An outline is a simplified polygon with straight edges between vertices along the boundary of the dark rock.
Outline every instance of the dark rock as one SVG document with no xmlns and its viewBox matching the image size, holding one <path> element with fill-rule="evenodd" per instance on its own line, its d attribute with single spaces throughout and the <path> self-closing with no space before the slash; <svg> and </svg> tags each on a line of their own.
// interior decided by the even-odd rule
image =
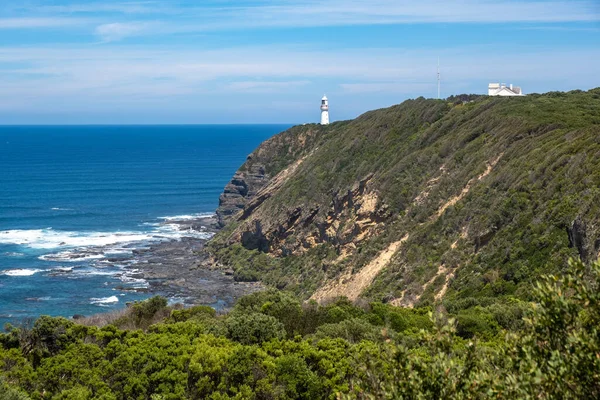
<svg viewBox="0 0 600 400">
<path fill-rule="evenodd" d="M 259 163 L 250 166 L 248 170 L 242 170 L 238 171 L 226 186 L 219 200 L 219 206 L 216 212 L 217 216 L 217 222 L 219 227 L 223 227 L 230 218 L 244 208 L 250 199 L 252 198 L 268 183 L 269 177 L 266 175 L 264 165 Z M 247 163 L 252 162 L 252 158 L 249 157 Z"/>
<path fill-rule="evenodd" d="M 241 240 L 242 246 L 249 250 L 258 250 L 262 252 L 268 252 L 270 245 L 269 241 L 266 237 L 262 231 L 262 227 L 260 221 L 256 220 L 254 226 L 254 231 L 246 231 L 242 233 Z"/>
<path fill-rule="evenodd" d="M 73 315 L 72 319 L 75 320 L 81 320 L 87 318 L 83 315 L 79 314 L 74 314 L 76 315 Z"/>
<path fill-rule="evenodd" d="M 487 245 L 493 238 L 498 230 L 498 228 L 494 226 L 476 237 L 475 240 L 475 251 L 477 252 L 483 247 Z"/>
<path fill-rule="evenodd" d="M 249 155 L 244 163 L 226 186 L 219 200 L 219 206 L 216 212 L 219 227 L 224 227 L 229 220 L 241 210 L 245 210 L 249 204 L 259 205 L 262 201 L 255 201 L 257 196 L 273 177 L 296 161 L 314 146 L 322 131 L 315 126 L 317 129 L 301 127 L 293 128 L 283 132 L 262 143 L 253 153 Z M 263 197 L 263 201 L 271 196 Z"/>
<path fill-rule="evenodd" d="M 572 222 L 570 227 L 567 228 L 568 238 L 569 236 L 570 247 L 576 248 L 582 261 L 585 262 L 589 262 L 596 259 L 598 252 L 600 249 L 600 233 L 596 228 L 596 227 L 587 223 L 579 216 Z"/>
</svg>

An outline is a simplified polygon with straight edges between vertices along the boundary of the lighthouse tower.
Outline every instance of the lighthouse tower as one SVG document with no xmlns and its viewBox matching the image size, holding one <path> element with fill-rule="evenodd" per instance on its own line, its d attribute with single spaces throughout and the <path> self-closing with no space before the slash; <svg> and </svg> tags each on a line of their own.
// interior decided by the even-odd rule
<svg viewBox="0 0 600 400">
<path fill-rule="evenodd" d="M 321 125 L 329 125 L 329 109 L 328 100 L 326 96 L 322 98 L 320 110 L 321 108 Z"/>
</svg>

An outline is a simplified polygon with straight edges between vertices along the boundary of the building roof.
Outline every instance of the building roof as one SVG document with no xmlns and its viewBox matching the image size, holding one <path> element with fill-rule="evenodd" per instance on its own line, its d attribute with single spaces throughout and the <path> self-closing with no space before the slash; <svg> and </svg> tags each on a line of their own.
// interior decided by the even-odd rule
<svg viewBox="0 0 600 400">
<path fill-rule="evenodd" d="M 509 85 L 497 83 L 491 83 L 487 86 L 490 91 L 495 91 L 495 95 L 503 91 L 506 91 L 511 93 L 515 95 L 522 95 L 521 87 Z"/>
<path fill-rule="evenodd" d="M 498 93 L 505 90 L 506 91 L 510 92 L 517 95 L 521 94 L 521 90 L 520 87 L 513 87 L 512 89 L 509 87 L 502 87 L 495 93 Z"/>
</svg>

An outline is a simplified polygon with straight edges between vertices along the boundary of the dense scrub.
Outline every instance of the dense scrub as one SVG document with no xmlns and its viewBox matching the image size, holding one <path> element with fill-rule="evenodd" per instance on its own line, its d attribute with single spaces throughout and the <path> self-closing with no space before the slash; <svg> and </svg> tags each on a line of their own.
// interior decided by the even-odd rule
<svg viewBox="0 0 600 400">
<path fill-rule="evenodd" d="M 515 98 L 479 96 L 458 96 L 445 101 L 419 98 L 388 108 L 369 112 L 352 121 L 339 122 L 326 127 L 296 127 L 281 134 L 281 141 L 295 144 L 296 152 L 284 151 L 266 141 L 256 154 L 276 154 L 260 160 L 276 172 L 299 160 L 303 161 L 272 193 L 232 220 L 210 245 L 213 256 L 224 265 L 234 269 L 237 280 L 259 280 L 309 299 L 319 288 L 335 281 L 347 272 L 358 273 L 392 243 L 408 237 L 390 261 L 360 293 L 361 298 L 430 307 L 439 302 L 467 318 L 475 307 L 489 307 L 496 302 L 508 307 L 518 300 L 531 301 L 532 286 L 543 273 L 560 273 L 569 258 L 578 256 L 586 262 L 597 259 L 600 251 L 600 88 L 587 91 L 556 92 Z M 368 218 L 356 211 L 370 194 L 378 201 Z M 348 200 L 348 194 L 363 182 L 364 190 Z M 310 131 L 311 141 L 302 139 Z"/>
<path fill-rule="evenodd" d="M 230 313 L 218 316 L 211 308 L 171 309 L 159 297 L 138 305 L 116 321 L 122 326 L 138 326 L 144 329 L 120 329 L 111 324 L 102 328 L 79 325 L 66 319 L 41 317 L 31 329 L 8 327 L 8 332 L 0 336 L 0 399 L 55 399 L 181 399 L 185 398 L 238 399 L 402 398 L 406 399 L 461 398 L 579 399 L 600 397 L 600 262 L 587 267 L 582 262 L 573 262 L 562 277 L 549 277 L 536 285 L 533 303 L 522 304 L 526 319 L 516 318 L 514 310 L 483 309 L 478 312 L 433 315 L 426 309 L 402 309 L 379 303 L 358 306 L 342 299 L 328 305 L 302 304 L 289 294 L 276 291 L 261 292 L 243 298 Z M 162 322 L 151 324 L 158 315 L 166 317 Z"/>
</svg>

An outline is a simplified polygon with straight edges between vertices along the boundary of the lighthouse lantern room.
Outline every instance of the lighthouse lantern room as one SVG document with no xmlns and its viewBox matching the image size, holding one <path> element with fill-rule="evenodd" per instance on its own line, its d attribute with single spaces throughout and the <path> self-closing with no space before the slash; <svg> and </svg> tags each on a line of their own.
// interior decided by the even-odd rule
<svg viewBox="0 0 600 400">
<path fill-rule="evenodd" d="M 321 125 L 329 125 L 329 109 L 328 100 L 326 96 L 322 98 L 320 110 L 321 108 Z"/>
</svg>

